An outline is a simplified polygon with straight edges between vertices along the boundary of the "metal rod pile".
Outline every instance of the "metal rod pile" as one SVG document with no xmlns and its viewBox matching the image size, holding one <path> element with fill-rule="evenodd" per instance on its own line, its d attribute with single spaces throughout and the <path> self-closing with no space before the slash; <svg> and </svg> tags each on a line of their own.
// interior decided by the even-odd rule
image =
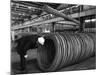
<svg viewBox="0 0 100 75">
<path fill-rule="evenodd" d="M 92 32 L 96 33 L 96 28 L 84 28 L 84 32 Z"/>
<path fill-rule="evenodd" d="M 95 55 L 95 49 L 96 51 L 95 47 L 96 41 L 95 34 L 93 33 L 73 33 L 75 34 L 71 33 L 69 34 L 64 32 L 60 32 L 60 33 L 49 34 L 45 35 L 45 41 L 44 45 L 39 46 L 38 51 L 38 62 L 39 68 L 43 71 L 55 71 L 61 68 L 69 65 L 74 64 L 78 62 L 82 61 L 94 55 Z"/>
</svg>

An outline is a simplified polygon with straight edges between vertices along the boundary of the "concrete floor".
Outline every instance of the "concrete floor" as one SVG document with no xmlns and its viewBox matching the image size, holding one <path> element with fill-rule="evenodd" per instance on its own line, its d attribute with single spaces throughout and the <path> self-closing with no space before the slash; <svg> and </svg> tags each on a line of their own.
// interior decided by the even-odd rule
<svg viewBox="0 0 100 75">
<path fill-rule="evenodd" d="M 11 54 L 11 62 L 13 63 L 20 62 L 20 58 L 16 51 L 13 51 Z M 37 56 L 36 52 L 37 54 L 36 50 L 28 50 L 27 52 L 28 58 L 27 56 L 27 60 L 35 59 L 37 57 L 36 54 Z"/>
<path fill-rule="evenodd" d="M 27 61 L 26 70 L 22 72 L 22 71 L 19 70 L 20 68 L 19 64 L 20 60 L 19 56 L 16 51 L 13 51 L 11 54 L 11 65 L 12 75 L 24 73 L 26 74 L 29 73 L 41 73 L 42 72 L 38 67 L 37 62 L 35 58 L 36 58 L 36 50 L 30 50 L 30 52 L 29 50 L 27 54 L 29 55 L 27 59 Z M 89 58 L 86 60 L 82 62 L 72 65 L 68 66 L 58 70 L 59 71 L 69 71 L 80 70 L 84 70 L 95 69 L 96 68 L 96 64 L 95 60 L 96 60 L 95 56 L 90 58 Z"/>
</svg>

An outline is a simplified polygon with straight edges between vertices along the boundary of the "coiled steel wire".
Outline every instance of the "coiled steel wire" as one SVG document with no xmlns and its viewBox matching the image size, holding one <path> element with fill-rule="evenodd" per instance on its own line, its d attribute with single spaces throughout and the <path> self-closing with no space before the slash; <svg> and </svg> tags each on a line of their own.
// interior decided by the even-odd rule
<svg viewBox="0 0 100 75">
<path fill-rule="evenodd" d="M 59 33 L 49 34 L 44 36 L 45 40 L 45 41 L 44 45 L 40 45 L 37 52 L 38 52 L 38 62 L 39 68 L 43 71 L 54 71 L 59 69 L 65 66 L 66 66 L 76 63 L 92 56 L 95 55 L 95 49 L 96 51 L 95 46 L 96 42 L 95 35 L 94 33 L 70 33 L 70 34 L 65 32 L 61 32 Z"/>
</svg>

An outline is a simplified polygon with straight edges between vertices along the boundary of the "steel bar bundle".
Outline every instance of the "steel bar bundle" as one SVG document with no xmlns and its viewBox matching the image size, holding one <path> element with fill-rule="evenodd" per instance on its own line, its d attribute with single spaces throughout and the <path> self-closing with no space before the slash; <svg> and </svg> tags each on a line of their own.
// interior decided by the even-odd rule
<svg viewBox="0 0 100 75">
<path fill-rule="evenodd" d="M 96 28 L 84 28 L 84 32 L 96 32 Z"/>
<path fill-rule="evenodd" d="M 46 35 L 45 33 L 44 39 L 45 37 L 45 41 L 44 45 L 40 45 L 37 52 L 38 56 L 37 58 L 39 67 L 42 71 L 55 71 L 63 67 L 68 66 L 72 64 L 74 64 L 84 60 L 94 55 L 95 55 L 95 49 L 96 51 L 95 47 L 96 41 L 95 34 L 93 33 L 69 33 L 61 32 L 59 33 L 48 34 Z"/>
</svg>

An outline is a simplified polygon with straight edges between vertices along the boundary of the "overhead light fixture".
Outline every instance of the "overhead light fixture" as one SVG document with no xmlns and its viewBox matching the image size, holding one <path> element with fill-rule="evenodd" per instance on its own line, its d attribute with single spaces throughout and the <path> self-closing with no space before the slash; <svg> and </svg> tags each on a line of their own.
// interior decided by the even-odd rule
<svg viewBox="0 0 100 75">
<path fill-rule="evenodd" d="M 85 22 L 91 22 L 89 21 L 95 22 L 97 20 L 95 19 L 87 19 L 89 20 L 85 20 Z"/>
<path fill-rule="evenodd" d="M 84 21 L 86 22 L 90 22 L 92 20 L 89 19 L 87 20 Z"/>
<path fill-rule="evenodd" d="M 96 19 L 91 19 L 92 22 L 96 21 Z"/>
</svg>

